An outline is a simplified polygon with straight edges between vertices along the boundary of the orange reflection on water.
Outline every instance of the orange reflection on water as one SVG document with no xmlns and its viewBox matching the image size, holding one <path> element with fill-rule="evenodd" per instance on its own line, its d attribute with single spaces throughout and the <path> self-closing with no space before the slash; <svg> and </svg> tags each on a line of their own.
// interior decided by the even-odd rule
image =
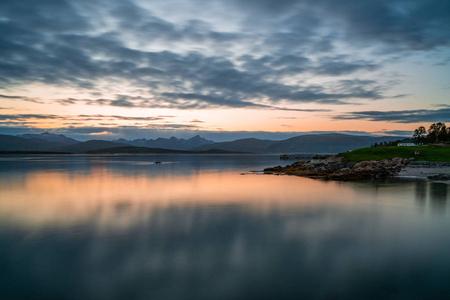
<svg viewBox="0 0 450 300">
<path fill-rule="evenodd" d="M 244 175 L 234 172 L 219 172 L 199 173 L 192 175 L 172 175 L 150 176 L 146 174 L 130 175 L 113 172 L 105 168 L 94 168 L 91 172 L 82 174 L 78 173 L 50 172 L 42 171 L 31 173 L 19 178 L 0 178 L 0 218 L 23 224 L 43 225 L 54 222 L 71 224 L 100 215 L 103 223 L 116 223 L 121 212 L 127 211 L 127 217 L 132 218 L 156 208 L 193 205 L 208 206 L 232 205 L 247 206 L 254 210 L 277 209 L 287 209 L 300 206 L 313 206 L 333 202 L 346 202 L 354 200 L 354 190 L 349 187 L 342 186 L 335 182 L 326 182 L 296 177 L 248 174 Z"/>
</svg>

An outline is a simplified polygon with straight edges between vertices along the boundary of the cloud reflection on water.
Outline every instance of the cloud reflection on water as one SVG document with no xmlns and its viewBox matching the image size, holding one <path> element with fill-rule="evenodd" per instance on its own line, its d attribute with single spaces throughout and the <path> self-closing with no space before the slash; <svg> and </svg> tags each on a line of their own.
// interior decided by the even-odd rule
<svg viewBox="0 0 450 300">
<path fill-rule="evenodd" d="M 140 164 L 126 167 L 105 163 L 95 163 L 81 172 L 76 168 L 34 168 L 26 172 L 7 171 L 0 173 L 0 296 L 8 298 L 121 299 L 405 299 L 444 298 L 450 295 L 450 290 L 446 283 L 450 269 L 450 259 L 447 254 L 450 245 L 448 212 L 442 209 L 435 215 L 436 209 L 446 205 L 448 185 L 435 182 L 390 180 L 368 183 L 327 182 L 288 176 L 240 175 L 236 170 L 220 171 L 210 168 L 188 166 L 189 173 L 177 164 L 169 169 L 144 169 Z"/>
</svg>

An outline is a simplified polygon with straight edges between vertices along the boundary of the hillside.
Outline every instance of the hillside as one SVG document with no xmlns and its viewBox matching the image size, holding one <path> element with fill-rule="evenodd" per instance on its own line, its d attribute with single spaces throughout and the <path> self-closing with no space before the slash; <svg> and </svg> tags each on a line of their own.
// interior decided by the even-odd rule
<svg viewBox="0 0 450 300">
<path fill-rule="evenodd" d="M 187 150 L 193 148 L 198 147 L 209 144 L 213 144 L 215 141 L 208 140 L 203 138 L 197 135 L 189 139 L 180 139 L 175 137 L 167 138 L 148 139 L 142 138 L 144 139 L 127 140 L 122 138 L 114 141 L 115 142 L 130 144 L 130 145 L 138 147 L 157 148 L 179 150 Z"/>
<path fill-rule="evenodd" d="M 32 139 L 23 138 L 15 136 L 7 135 L 0 135 L 0 151 L 51 151 L 55 147 L 55 143 L 46 141 L 41 139 L 36 139 L 32 138 Z M 63 146 L 59 143 L 56 143 L 56 146 Z"/>
<path fill-rule="evenodd" d="M 363 148 L 344 153 L 343 152 L 344 159 L 352 162 L 356 162 L 368 160 L 374 160 L 391 159 L 395 157 L 409 158 L 413 157 L 417 161 L 435 161 L 450 162 L 450 146 L 435 146 L 431 145 L 429 146 L 396 147 L 398 146 L 388 147 Z M 415 155 L 415 151 L 419 151 L 419 155 Z"/>
<path fill-rule="evenodd" d="M 196 147 L 189 150 L 196 151 L 202 151 L 214 149 L 220 149 L 230 151 L 251 152 L 260 153 L 267 152 L 267 148 L 275 142 L 271 140 L 262 140 L 254 138 L 250 138 L 246 139 L 240 139 L 235 141 L 215 143 L 201 146 L 202 147 Z"/>
<path fill-rule="evenodd" d="M 285 152 L 290 153 L 294 152 L 299 153 L 337 153 L 369 146 L 377 142 L 396 140 L 399 137 L 383 137 L 361 136 L 357 136 L 341 134 L 322 134 L 318 135 L 304 135 L 277 142 L 271 145 L 267 150 L 267 152 L 278 153 Z"/>
<path fill-rule="evenodd" d="M 357 136 L 342 134 L 322 134 L 318 135 L 303 135 L 280 141 L 262 140 L 252 138 L 248 139 L 244 139 L 228 142 L 216 143 L 191 149 L 192 150 L 223 149 L 233 151 L 241 151 L 263 153 L 334 153 L 343 152 L 363 147 L 367 147 L 377 142 L 397 140 L 400 137 L 384 137 L 362 136 Z"/>
<path fill-rule="evenodd" d="M 79 142 L 73 139 L 60 135 L 45 133 L 41 134 L 28 134 L 20 136 L 0 135 L 0 151 L 46 151 L 59 152 L 82 153 L 103 149 L 135 146 L 133 147 L 154 148 L 168 150 L 179 150 L 199 152 L 210 151 L 230 151 L 236 153 L 301 153 L 305 154 L 310 153 L 337 153 L 370 146 L 370 145 L 384 141 L 390 141 L 400 139 L 400 137 L 387 137 L 357 136 L 342 134 L 337 134 L 303 135 L 284 140 L 275 141 L 252 138 L 241 139 L 233 141 L 215 143 L 197 136 L 190 139 L 180 139 L 173 137 L 169 139 L 159 138 L 155 140 L 140 139 L 129 142 L 134 144 L 124 143 L 125 139 L 120 139 L 112 142 L 103 140 L 92 140 L 85 142 Z M 140 150 L 129 148 L 129 151 L 137 151 L 138 154 Z M 190 147 L 189 146 L 201 144 L 201 146 Z"/>
<path fill-rule="evenodd" d="M 77 143 L 77 144 L 61 147 L 56 148 L 53 150 L 63 152 L 82 153 L 84 153 L 90 151 L 109 148 L 120 147 L 125 147 L 130 146 L 130 145 L 123 143 L 119 143 L 101 140 L 89 140 L 89 141 Z"/>
<path fill-rule="evenodd" d="M 117 147 L 101 149 L 96 150 L 86 151 L 86 153 L 91 154 L 247 154 L 243 152 L 236 152 L 224 150 L 217 149 L 213 149 L 202 151 L 196 151 L 178 150 L 158 148 L 137 147 L 133 146 L 127 146 L 123 147 Z"/>
<path fill-rule="evenodd" d="M 62 145 L 60 146 L 67 145 L 71 145 L 75 144 L 80 143 L 80 141 L 67 137 L 61 134 L 54 134 L 47 132 L 43 132 L 45 133 L 35 134 L 25 134 L 19 135 L 17 136 L 22 138 L 29 139 L 39 139 L 54 143 L 55 147 L 57 146 L 55 145 Z"/>
</svg>

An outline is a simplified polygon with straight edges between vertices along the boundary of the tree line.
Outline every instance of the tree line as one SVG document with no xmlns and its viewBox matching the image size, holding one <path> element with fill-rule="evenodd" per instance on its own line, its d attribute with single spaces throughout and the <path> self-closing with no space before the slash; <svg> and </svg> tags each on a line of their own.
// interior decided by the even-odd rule
<svg viewBox="0 0 450 300">
<path fill-rule="evenodd" d="M 408 139 L 397 139 L 399 140 L 391 141 L 386 141 L 378 143 L 371 145 L 371 147 L 384 147 L 397 146 L 398 144 L 399 143 L 404 141 Z"/>
<path fill-rule="evenodd" d="M 413 138 L 415 144 L 437 143 L 444 142 L 450 142 L 450 126 L 448 129 L 445 123 L 441 122 L 431 124 L 427 132 L 424 126 L 421 126 L 414 131 Z M 386 141 L 378 143 L 371 145 L 371 147 L 382 147 L 397 146 L 398 143 L 407 141 L 409 139 L 401 139 L 393 141 Z"/>
<path fill-rule="evenodd" d="M 413 138 L 415 143 L 418 144 L 430 143 L 449 142 L 450 140 L 450 128 L 446 127 L 445 123 L 441 122 L 437 122 L 439 123 L 434 123 L 430 125 L 428 131 L 426 131 L 425 126 L 421 126 L 414 131 Z"/>
</svg>

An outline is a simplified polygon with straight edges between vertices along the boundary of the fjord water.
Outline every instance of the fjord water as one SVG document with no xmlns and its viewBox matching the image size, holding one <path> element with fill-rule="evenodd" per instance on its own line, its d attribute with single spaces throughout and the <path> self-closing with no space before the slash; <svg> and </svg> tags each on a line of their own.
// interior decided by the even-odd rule
<svg viewBox="0 0 450 300">
<path fill-rule="evenodd" d="M 133 156 L 0 156 L 0 299 L 15 299 L 450 299 L 450 215 L 448 183 L 414 179 L 393 179 L 381 181 L 353 182 L 322 181 L 298 177 L 267 175 L 247 172 L 281 164 L 276 155 L 137 155 Z"/>
</svg>

